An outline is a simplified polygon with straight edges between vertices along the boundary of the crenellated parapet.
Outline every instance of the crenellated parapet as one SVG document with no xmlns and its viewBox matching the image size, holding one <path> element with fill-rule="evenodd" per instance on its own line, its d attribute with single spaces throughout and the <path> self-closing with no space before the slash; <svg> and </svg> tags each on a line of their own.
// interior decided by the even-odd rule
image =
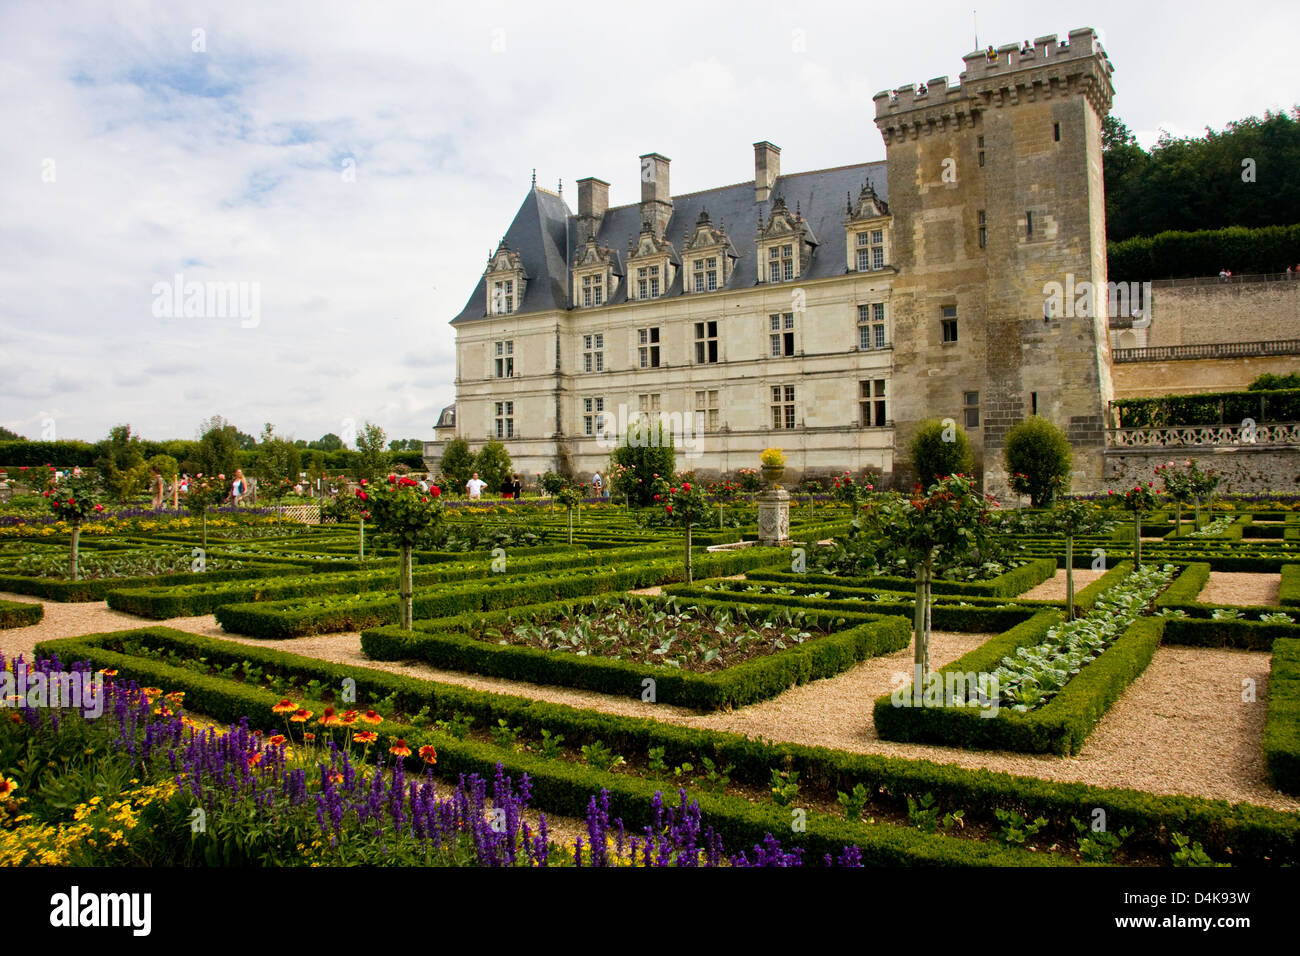
<svg viewBox="0 0 1300 956">
<path fill-rule="evenodd" d="M 919 85 L 909 85 L 875 94 L 876 123 L 887 145 L 896 139 L 946 132 L 974 125 L 982 111 L 1058 96 L 1083 95 L 1101 117 L 1107 115 L 1113 98 L 1112 66 L 1092 27 L 1070 31 L 1068 42 L 1058 42 L 1056 34 L 1037 38 L 1032 45 L 1010 44 L 967 54 L 963 58 L 966 68 L 953 86 L 944 75 Z"/>
</svg>

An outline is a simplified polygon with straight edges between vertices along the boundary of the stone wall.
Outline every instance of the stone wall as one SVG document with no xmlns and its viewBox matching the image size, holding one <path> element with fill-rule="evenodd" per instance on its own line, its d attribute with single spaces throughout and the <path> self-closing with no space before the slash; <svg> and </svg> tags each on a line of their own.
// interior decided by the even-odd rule
<svg viewBox="0 0 1300 956">
<path fill-rule="evenodd" d="M 1201 468 L 1215 471 L 1224 477 L 1218 492 L 1256 493 L 1269 492 L 1300 492 L 1300 447 L 1221 447 L 1178 446 L 1169 448 L 1107 449 L 1105 453 L 1105 488 L 1120 491 L 1132 487 L 1135 483 L 1155 480 L 1154 467 L 1173 461 L 1195 460 Z"/>
<path fill-rule="evenodd" d="M 1289 281 L 1219 283 L 1153 288 L 1151 324 L 1143 347 L 1282 340 L 1300 337 L 1300 279 Z"/>
<path fill-rule="evenodd" d="M 1300 371 L 1300 355 L 1264 356 L 1242 358 L 1177 360 L 1154 362 L 1120 362 L 1112 366 L 1115 399 L 1162 396 L 1171 394 L 1245 390 L 1253 380 L 1263 373 L 1285 374 Z"/>
</svg>

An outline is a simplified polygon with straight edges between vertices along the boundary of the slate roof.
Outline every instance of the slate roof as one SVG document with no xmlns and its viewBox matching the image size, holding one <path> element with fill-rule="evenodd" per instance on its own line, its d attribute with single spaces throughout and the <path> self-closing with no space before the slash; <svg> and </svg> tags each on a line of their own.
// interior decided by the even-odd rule
<svg viewBox="0 0 1300 956">
<path fill-rule="evenodd" d="M 766 223 L 774 198 L 781 196 L 792 213 L 797 208 L 806 219 L 813 237 L 825 244 L 815 248 L 806 277 L 815 278 L 846 274 L 842 233 L 848 199 L 856 200 L 864 183 L 869 181 L 879 197 L 888 202 L 885 161 L 779 176 L 768 201 L 756 202 L 753 181 L 673 197 L 673 212 L 664 236 L 672 243 L 679 263 L 686 236 L 692 231 L 702 211 L 707 211 L 714 226 L 723 225 L 739 257 L 726 289 L 744 289 L 757 284 L 755 240 L 761 218 Z M 530 190 L 504 237 L 510 248 L 520 254 L 528 279 L 524 298 L 515 314 L 570 309 L 568 293 L 568 265 L 576 257 L 579 233 L 576 215 L 559 195 L 536 186 Z M 598 243 L 613 250 L 624 273 L 629 245 L 641 232 L 640 204 L 608 208 L 597 234 Z M 486 280 L 481 276 L 467 304 L 451 322 L 457 323 L 486 317 Z M 680 269 L 666 296 L 681 294 L 683 273 Z M 626 302 L 626 280 L 607 304 Z"/>
</svg>

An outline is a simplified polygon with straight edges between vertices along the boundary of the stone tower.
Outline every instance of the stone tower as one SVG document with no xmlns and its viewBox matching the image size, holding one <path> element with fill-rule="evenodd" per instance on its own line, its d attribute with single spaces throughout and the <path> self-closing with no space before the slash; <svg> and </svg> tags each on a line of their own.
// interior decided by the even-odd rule
<svg viewBox="0 0 1300 956">
<path fill-rule="evenodd" d="M 1101 128 L 1113 96 L 1110 64 L 1092 29 L 1079 29 L 1063 44 L 1054 36 L 967 55 L 958 86 L 949 86 L 947 76 L 875 95 L 876 123 L 885 141 L 893 235 L 894 396 L 898 455 L 901 460 L 921 420 L 950 418 L 966 427 L 989 493 L 1008 491 L 1001 453 L 1006 430 L 1035 411 L 1064 428 L 1074 448 L 1074 491 L 1100 488 L 1106 407 L 1112 395 L 1107 328 L 1107 288 Z M 1076 291 L 1086 281 L 1095 292 L 1068 300 L 1064 315 L 1051 314 L 1045 287 L 1051 282 Z M 898 477 L 910 484 L 910 469 L 904 464 Z"/>
</svg>

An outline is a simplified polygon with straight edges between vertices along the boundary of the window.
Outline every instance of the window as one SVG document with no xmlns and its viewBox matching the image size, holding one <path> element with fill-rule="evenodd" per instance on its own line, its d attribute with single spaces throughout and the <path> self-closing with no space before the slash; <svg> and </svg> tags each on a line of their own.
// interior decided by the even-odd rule
<svg viewBox="0 0 1300 956">
<path fill-rule="evenodd" d="M 978 222 L 978 243 L 980 248 L 985 248 L 987 243 L 987 236 L 986 215 L 985 211 L 981 210 L 977 212 Z"/>
<path fill-rule="evenodd" d="M 769 282 L 774 283 L 793 280 L 794 276 L 793 244 L 769 247 Z"/>
<path fill-rule="evenodd" d="M 639 356 L 639 367 L 644 368 L 656 368 L 660 366 L 660 332 L 659 327 L 638 330 Z"/>
<path fill-rule="evenodd" d="M 505 340 L 495 342 L 495 374 L 497 378 L 512 378 L 514 373 L 513 356 L 513 340 Z"/>
<path fill-rule="evenodd" d="M 583 335 L 583 360 L 584 372 L 603 372 L 603 333 Z"/>
<path fill-rule="evenodd" d="M 652 393 L 638 395 L 638 407 L 642 418 L 646 419 L 652 416 L 657 417 L 661 409 L 660 402 L 661 397 L 659 393 Z"/>
<path fill-rule="evenodd" d="M 1054 124 L 1054 140 L 1058 142 L 1060 141 L 1060 122 Z"/>
<path fill-rule="evenodd" d="M 982 168 L 985 166 L 985 140 L 983 135 L 978 137 L 978 166 Z"/>
<path fill-rule="evenodd" d="M 638 267 L 637 272 L 637 298 L 643 300 L 657 298 L 660 294 L 660 266 L 656 265 Z"/>
<path fill-rule="evenodd" d="M 789 313 L 783 314 L 773 314 L 769 316 L 770 357 L 786 357 L 795 355 L 794 313 Z"/>
<path fill-rule="evenodd" d="M 695 359 L 697 364 L 712 364 L 718 362 L 718 344 L 717 321 L 695 322 Z"/>
<path fill-rule="evenodd" d="M 508 314 L 514 312 L 514 280 L 502 280 L 494 282 L 493 295 L 493 313 L 498 314 Z"/>
<path fill-rule="evenodd" d="M 795 425 L 795 386 L 791 385 L 771 386 L 772 408 L 772 429 L 793 429 Z"/>
<path fill-rule="evenodd" d="M 719 426 L 718 390 L 700 390 L 695 392 L 695 407 L 697 415 L 697 422 L 702 422 L 704 428 L 708 431 L 715 431 Z"/>
<path fill-rule="evenodd" d="M 514 437 L 513 420 L 513 401 L 495 402 L 495 413 L 496 435 L 497 439 L 506 438 Z"/>
<path fill-rule="evenodd" d="M 974 429 L 980 426 L 979 391 L 968 391 L 964 393 L 964 424 L 967 429 Z"/>
<path fill-rule="evenodd" d="M 1027 238 L 1033 236 L 1033 216 L 1032 211 L 1026 211 L 1026 234 Z"/>
<path fill-rule="evenodd" d="M 1031 415 L 1038 415 L 1038 394 L 1036 391 L 1031 393 Z"/>
<path fill-rule="evenodd" d="M 718 287 L 717 270 L 717 257 L 710 257 L 693 260 L 693 279 L 695 292 L 715 291 Z"/>
<path fill-rule="evenodd" d="M 858 348 L 862 350 L 886 348 L 885 305 L 881 302 L 858 305 L 859 338 Z"/>
<path fill-rule="evenodd" d="M 957 342 L 957 306 L 944 306 L 944 316 L 941 325 L 943 325 L 945 342 Z"/>
<path fill-rule="evenodd" d="M 583 399 L 583 420 L 584 432 L 585 436 L 603 437 L 605 422 L 605 417 L 601 414 L 604 410 L 604 397 L 588 397 Z"/>
<path fill-rule="evenodd" d="M 599 306 L 603 304 L 605 289 L 605 280 L 603 275 L 587 275 L 582 277 L 582 301 L 583 307 Z"/>
<path fill-rule="evenodd" d="M 878 270 L 884 268 L 884 238 L 882 229 L 861 232 L 857 234 L 857 252 L 856 261 L 857 271 Z"/>
<path fill-rule="evenodd" d="M 860 382 L 860 422 L 863 427 L 886 427 L 887 423 L 886 404 L 886 379 L 875 379 Z"/>
</svg>

